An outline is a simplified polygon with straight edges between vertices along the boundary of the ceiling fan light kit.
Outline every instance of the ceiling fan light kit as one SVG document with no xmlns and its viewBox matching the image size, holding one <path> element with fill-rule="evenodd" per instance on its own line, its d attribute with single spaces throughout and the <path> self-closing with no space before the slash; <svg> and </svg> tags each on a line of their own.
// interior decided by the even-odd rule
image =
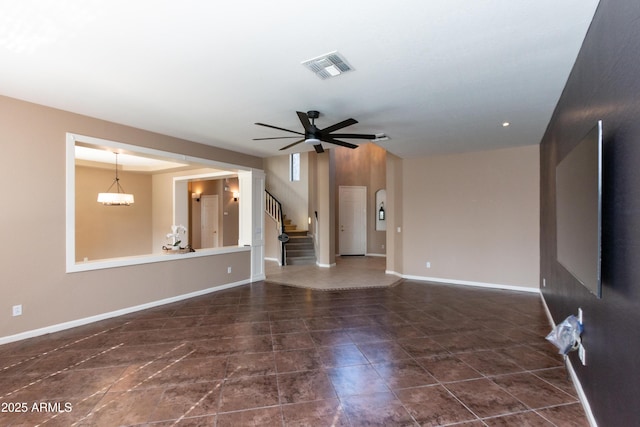
<svg viewBox="0 0 640 427">
<path fill-rule="evenodd" d="M 389 139 L 389 137 L 384 133 L 379 133 L 375 135 L 375 139 L 374 139 L 370 142 L 375 142 L 373 143 L 388 141 Z"/>
<path fill-rule="evenodd" d="M 344 134 L 332 133 L 348 126 L 358 123 L 356 119 L 350 118 L 322 129 L 318 128 L 315 124 L 315 120 L 321 115 L 318 111 L 312 110 L 305 113 L 298 111 L 297 115 L 303 127 L 304 132 L 295 131 L 263 123 L 254 123 L 257 125 L 271 128 L 299 135 L 299 137 L 284 136 L 280 137 L 260 138 L 256 138 L 253 140 L 281 139 L 290 138 L 300 138 L 293 143 L 283 147 L 279 150 L 285 150 L 303 142 L 312 145 L 317 153 L 323 153 L 324 149 L 321 142 L 329 143 L 352 149 L 358 148 L 357 145 L 337 139 L 362 139 L 371 141 L 376 139 L 377 135 L 371 134 L 358 134 L 342 133 Z"/>
</svg>

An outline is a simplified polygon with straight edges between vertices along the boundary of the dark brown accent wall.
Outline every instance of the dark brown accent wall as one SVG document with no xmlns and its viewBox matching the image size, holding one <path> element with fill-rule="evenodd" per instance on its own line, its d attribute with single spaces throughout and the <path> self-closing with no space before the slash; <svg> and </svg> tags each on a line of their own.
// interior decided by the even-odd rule
<svg viewBox="0 0 640 427">
<path fill-rule="evenodd" d="M 599 426 L 623 426 L 640 425 L 640 302 L 640 3 L 636 0 L 601 0 L 593 21 L 541 144 L 541 278 L 547 282 L 541 291 L 556 323 L 576 312 L 580 306 L 584 313 L 584 327 L 583 342 L 586 349 L 587 366 L 582 366 L 575 352 L 569 356 Z M 603 283 L 602 300 L 593 296 L 556 261 L 555 190 L 555 166 L 601 118 L 604 122 L 604 147 L 602 265 Z"/>
<path fill-rule="evenodd" d="M 336 218 L 339 218 L 339 210 L 338 195 L 340 186 L 367 186 L 367 254 L 386 254 L 386 231 L 376 231 L 375 226 L 376 211 L 375 192 L 386 187 L 386 150 L 372 143 L 367 144 L 360 144 L 359 148 L 354 150 L 340 147 L 333 148 L 336 172 L 335 193 Z M 336 250 L 339 254 L 339 230 L 337 225 L 335 230 Z"/>
</svg>

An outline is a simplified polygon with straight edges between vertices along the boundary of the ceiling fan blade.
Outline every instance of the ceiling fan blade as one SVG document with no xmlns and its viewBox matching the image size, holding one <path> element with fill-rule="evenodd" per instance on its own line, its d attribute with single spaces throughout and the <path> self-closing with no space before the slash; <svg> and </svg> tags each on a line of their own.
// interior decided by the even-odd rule
<svg viewBox="0 0 640 427">
<path fill-rule="evenodd" d="M 301 139 L 297 141 L 284 147 L 280 148 L 280 151 L 282 151 L 292 147 L 302 142 L 304 142 L 304 139 Z"/>
<path fill-rule="evenodd" d="M 329 136 L 336 138 L 345 138 L 350 139 L 348 138 L 355 139 L 362 139 L 371 140 L 376 139 L 376 135 L 364 134 L 332 134 Z"/>
<path fill-rule="evenodd" d="M 315 151 L 318 153 L 323 153 L 324 151 L 324 150 L 321 144 L 316 144 L 315 146 L 314 144 Z"/>
<path fill-rule="evenodd" d="M 329 133 L 343 128 L 354 124 L 358 123 L 358 121 L 352 118 L 350 118 L 340 122 L 328 127 L 321 130 L 322 133 Z"/>
<path fill-rule="evenodd" d="M 271 128 L 279 130 L 297 134 L 300 135 L 304 135 L 304 133 L 283 128 L 275 126 L 262 123 L 254 123 L 257 125 Z"/>
<path fill-rule="evenodd" d="M 307 113 L 299 112 L 298 110 L 297 114 L 302 124 L 304 129 L 309 132 L 311 127 L 311 123 L 309 120 Z"/>
<path fill-rule="evenodd" d="M 258 138 L 254 138 L 251 140 L 268 140 L 281 139 L 298 138 L 300 137 L 296 136 L 297 137 L 290 136 L 284 136 L 280 137 L 274 137 Z"/>
<path fill-rule="evenodd" d="M 337 140 L 330 137 L 324 137 L 320 140 L 327 142 L 337 145 L 353 149 L 358 148 L 358 145 L 353 144 L 346 142 Z"/>
</svg>

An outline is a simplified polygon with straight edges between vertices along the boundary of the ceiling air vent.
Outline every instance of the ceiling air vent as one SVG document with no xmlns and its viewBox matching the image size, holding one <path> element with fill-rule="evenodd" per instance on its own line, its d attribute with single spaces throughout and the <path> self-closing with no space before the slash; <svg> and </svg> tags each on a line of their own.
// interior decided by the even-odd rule
<svg viewBox="0 0 640 427">
<path fill-rule="evenodd" d="M 346 72 L 354 70 L 348 63 L 345 58 L 336 51 L 334 51 L 318 57 L 302 62 L 302 64 L 316 74 L 320 79 L 326 79 L 337 76 Z"/>
</svg>

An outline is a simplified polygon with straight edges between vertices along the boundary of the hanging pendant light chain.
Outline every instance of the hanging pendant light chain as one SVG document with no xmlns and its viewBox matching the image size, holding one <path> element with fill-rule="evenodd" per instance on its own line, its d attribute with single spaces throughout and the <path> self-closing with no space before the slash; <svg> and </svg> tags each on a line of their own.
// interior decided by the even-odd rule
<svg viewBox="0 0 640 427">
<path fill-rule="evenodd" d="M 119 153 L 115 152 L 114 153 L 116 157 L 115 164 L 115 179 L 114 181 L 107 191 L 108 192 L 109 192 L 115 183 L 116 186 L 116 192 L 119 193 L 125 193 L 124 189 L 123 188 L 119 182 L 118 169 L 118 154 Z"/>
<path fill-rule="evenodd" d="M 117 190 L 119 194 L 121 192 L 124 193 L 126 192 L 124 190 L 119 182 L 118 171 L 118 156 L 116 152 L 116 174 Z"/>
</svg>

